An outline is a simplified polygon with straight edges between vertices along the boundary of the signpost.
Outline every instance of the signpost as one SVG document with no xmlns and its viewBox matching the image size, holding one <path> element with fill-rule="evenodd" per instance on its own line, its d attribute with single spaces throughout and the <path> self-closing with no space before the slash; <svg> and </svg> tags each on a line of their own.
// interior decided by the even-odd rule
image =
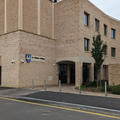
<svg viewBox="0 0 120 120">
<path fill-rule="evenodd" d="M 107 93 L 107 81 L 105 81 L 105 96 L 109 95 Z"/>
<path fill-rule="evenodd" d="M 59 80 L 59 92 L 63 91 L 61 89 L 61 80 Z"/>
<path fill-rule="evenodd" d="M 79 94 L 81 94 L 81 84 L 79 79 Z"/>
</svg>

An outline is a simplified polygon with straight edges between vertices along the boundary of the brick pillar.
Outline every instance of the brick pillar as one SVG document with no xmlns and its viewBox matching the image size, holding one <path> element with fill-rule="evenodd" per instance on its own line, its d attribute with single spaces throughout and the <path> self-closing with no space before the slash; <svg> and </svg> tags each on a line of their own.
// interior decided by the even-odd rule
<svg viewBox="0 0 120 120">
<path fill-rule="evenodd" d="M 70 64 L 68 64 L 67 67 L 67 84 L 70 84 Z"/>
<path fill-rule="evenodd" d="M 103 65 L 101 66 L 100 75 L 100 80 L 103 80 L 104 78 L 104 72 Z"/>
<path fill-rule="evenodd" d="M 90 76 L 89 80 L 91 81 L 94 81 L 94 63 L 91 63 L 90 67 L 89 78 Z"/>
<path fill-rule="evenodd" d="M 75 62 L 75 86 L 78 86 L 79 84 L 79 79 L 82 85 L 82 73 L 83 69 L 82 71 L 83 67 L 82 69 L 83 63 L 79 61 L 80 62 L 76 61 L 78 62 Z"/>
<path fill-rule="evenodd" d="M 56 68 L 55 66 L 56 72 L 56 76 L 57 82 L 56 82 L 58 86 L 59 82 L 59 64 L 56 64 Z"/>
</svg>

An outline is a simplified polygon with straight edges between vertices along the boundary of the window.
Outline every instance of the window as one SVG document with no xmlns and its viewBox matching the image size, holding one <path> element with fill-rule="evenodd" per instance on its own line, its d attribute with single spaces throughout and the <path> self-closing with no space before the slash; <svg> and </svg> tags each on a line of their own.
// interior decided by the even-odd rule
<svg viewBox="0 0 120 120">
<path fill-rule="evenodd" d="M 116 48 L 113 48 L 112 46 L 111 51 L 111 56 L 114 57 L 116 56 Z"/>
<path fill-rule="evenodd" d="M 84 13 L 84 25 L 88 26 L 89 24 L 89 14 L 85 12 Z"/>
<path fill-rule="evenodd" d="M 105 46 L 104 53 L 104 55 L 107 55 L 107 46 Z"/>
<path fill-rule="evenodd" d="M 84 49 L 85 51 L 89 51 L 89 39 L 85 38 L 84 39 Z"/>
<path fill-rule="evenodd" d="M 104 24 L 104 34 L 106 37 L 107 33 L 107 25 Z"/>
<path fill-rule="evenodd" d="M 116 30 L 112 28 L 111 31 L 111 38 L 114 39 L 115 39 L 115 34 Z"/>
<path fill-rule="evenodd" d="M 95 19 L 95 31 L 98 32 L 99 32 L 99 20 L 97 19 Z"/>
</svg>

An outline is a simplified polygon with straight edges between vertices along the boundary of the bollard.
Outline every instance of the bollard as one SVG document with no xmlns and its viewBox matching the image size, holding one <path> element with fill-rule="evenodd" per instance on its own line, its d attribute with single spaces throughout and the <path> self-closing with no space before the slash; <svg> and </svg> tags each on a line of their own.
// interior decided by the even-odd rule
<svg viewBox="0 0 120 120">
<path fill-rule="evenodd" d="M 32 80 L 32 89 L 34 89 L 34 80 Z"/>
<path fill-rule="evenodd" d="M 61 80 L 59 80 L 59 92 L 63 91 L 61 89 Z"/>
<path fill-rule="evenodd" d="M 46 91 L 47 90 L 46 85 L 46 80 L 44 80 L 44 91 Z"/>
<path fill-rule="evenodd" d="M 105 80 L 105 96 L 107 96 L 107 82 Z"/>
<path fill-rule="evenodd" d="M 79 79 L 79 94 L 81 94 L 81 84 Z"/>
</svg>

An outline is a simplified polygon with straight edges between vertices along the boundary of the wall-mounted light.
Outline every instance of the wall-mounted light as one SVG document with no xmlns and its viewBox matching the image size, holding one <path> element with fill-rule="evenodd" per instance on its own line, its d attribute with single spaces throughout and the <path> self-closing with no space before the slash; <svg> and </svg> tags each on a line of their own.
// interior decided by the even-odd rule
<svg viewBox="0 0 120 120">
<path fill-rule="evenodd" d="M 49 0 L 54 3 L 58 1 L 59 0 Z"/>
<path fill-rule="evenodd" d="M 14 64 L 15 64 L 16 60 L 11 60 L 11 63 Z"/>
<path fill-rule="evenodd" d="M 53 66 L 56 66 L 56 64 L 53 64 Z"/>
</svg>

